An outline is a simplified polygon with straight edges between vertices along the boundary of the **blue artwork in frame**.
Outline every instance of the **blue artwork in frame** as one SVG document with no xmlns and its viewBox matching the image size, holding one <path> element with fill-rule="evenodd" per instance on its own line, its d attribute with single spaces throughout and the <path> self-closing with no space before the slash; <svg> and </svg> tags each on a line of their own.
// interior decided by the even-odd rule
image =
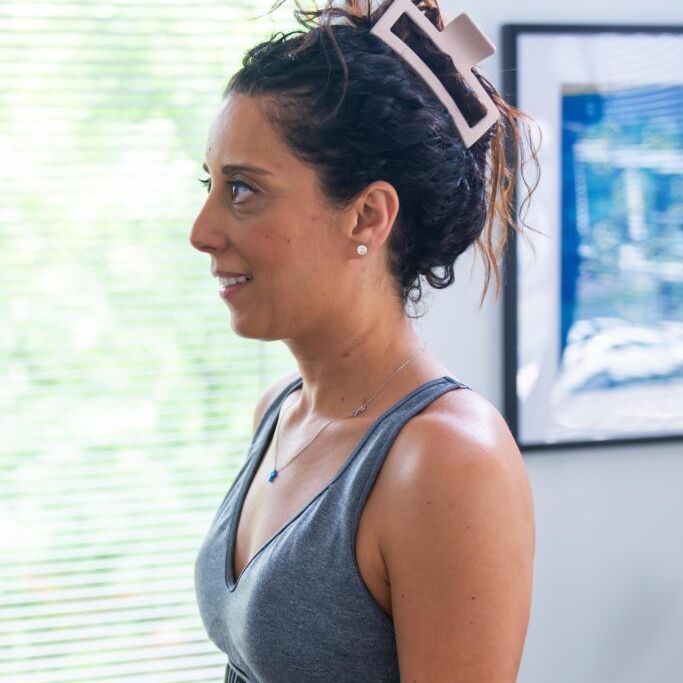
<svg viewBox="0 0 683 683">
<path fill-rule="evenodd" d="M 504 92 L 508 99 L 537 120 L 542 132 L 540 184 L 525 219 L 534 229 L 526 239 L 512 239 L 507 261 L 505 301 L 505 413 L 519 446 L 526 448 L 683 439 L 683 27 L 654 26 L 536 25 L 511 24 L 503 27 Z"/>
</svg>

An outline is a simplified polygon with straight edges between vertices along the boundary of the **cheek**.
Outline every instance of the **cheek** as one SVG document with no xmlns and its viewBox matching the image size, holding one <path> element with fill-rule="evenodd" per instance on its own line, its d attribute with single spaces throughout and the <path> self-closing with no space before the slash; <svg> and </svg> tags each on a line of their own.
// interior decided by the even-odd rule
<svg viewBox="0 0 683 683">
<path fill-rule="evenodd" d="M 305 276 L 305 272 L 300 272 L 300 254 L 291 236 L 280 234 L 271 228 L 261 230 L 254 239 L 242 243 L 244 259 L 251 267 L 263 286 L 277 290 L 281 293 L 294 290 Z"/>
<path fill-rule="evenodd" d="M 255 266 L 259 265 L 281 286 L 296 294 L 297 289 L 307 296 L 316 298 L 334 287 L 334 277 L 332 272 L 334 260 L 334 252 L 339 249 L 339 245 L 334 243 L 330 229 L 324 222 L 324 216 L 318 211 L 302 212 L 288 209 L 276 217 L 269 216 L 268 221 L 256 229 L 255 233 L 259 237 L 250 244 L 249 249 Z"/>
<path fill-rule="evenodd" d="M 246 239 L 243 243 L 245 253 L 248 253 L 251 261 L 256 265 L 267 266 L 275 266 L 283 261 L 283 256 L 289 251 L 289 239 L 272 230 L 262 229 L 258 229 L 253 232 L 253 236 Z"/>
</svg>

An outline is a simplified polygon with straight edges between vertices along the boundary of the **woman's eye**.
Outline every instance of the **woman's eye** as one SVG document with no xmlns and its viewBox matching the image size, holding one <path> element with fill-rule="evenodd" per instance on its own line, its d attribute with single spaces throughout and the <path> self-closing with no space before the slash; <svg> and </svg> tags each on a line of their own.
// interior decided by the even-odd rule
<svg viewBox="0 0 683 683">
<path fill-rule="evenodd" d="M 246 183 L 242 181 L 237 180 L 235 181 L 230 181 L 226 182 L 227 186 L 232 188 L 234 186 L 241 186 L 253 193 L 257 193 L 257 190 L 253 188 Z M 204 179 L 198 178 L 199 182 L 203 184 L 207 187 L 207 192 L 210 192 L 211 188 L 211 179 L 209 178 Z M 238 204 L 244 202 L 237 202 Z"/>
</svg>

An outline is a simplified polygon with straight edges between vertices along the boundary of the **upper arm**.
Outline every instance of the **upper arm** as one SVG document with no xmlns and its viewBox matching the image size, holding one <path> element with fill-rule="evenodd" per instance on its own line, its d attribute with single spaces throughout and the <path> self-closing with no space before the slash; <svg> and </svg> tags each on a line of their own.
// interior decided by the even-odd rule
<svg viewBox="0 0 683 683">
<path fill-rule="evenodd" d="M 274 400 L 279 393 L 300 374 L 295 371 L 272 382 L 265 390 L 257 402 L 254 410 L 253 419 L 252 430 L 254 433 L 268 407 Z"/>
<path fill-rule="evenodd" d="M 425 419 L 401 470 L 380 544 L 389 577 L 401 680 L 410 683 L 515 683 L 529 621 L 535 538 L 531 492 L 522 457 L 503 418 L 493 409 L 477 423 L 477 435 L 472 430 L 437 417 Z"/>
</svg>

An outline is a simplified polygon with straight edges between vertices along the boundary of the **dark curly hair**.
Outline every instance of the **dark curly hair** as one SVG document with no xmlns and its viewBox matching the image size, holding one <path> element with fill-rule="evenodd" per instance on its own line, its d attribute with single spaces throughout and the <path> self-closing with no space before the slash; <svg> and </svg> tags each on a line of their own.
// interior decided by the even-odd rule
<svg viewBox="0 0 683 683">
<path fill-rule="evenodd" d="M 520 135 L 517 122 L 529 116 L 505 102 L 485 77 L 471 69 L 501 112 L 499 120 L 470 149 L 465 146 L 447 109 L 413 69 L 387 45 L 369 32 L 393 0 L 383 1 L 372 11 L 370 0 L 362 10 L 359 0 L 347 0 L 345 8 L 330 0 L 323 9 L 303 10 L 296 0 L 295 18 L 307 31 L 278 32 L 246 52 L 240 70 L 231 77 L 223 93 L 223 99 L 233 92 L 260 97 L 264 114 L 297 158 L 315 169 L 322 194 L 333 208 L 346 209 L 370 182 L 381 179 L 390 183 L 398 194 L 400 207 L 387 244 L 390 270 L 402 304 L 419 302 L 422 296 L 421 275 L 433 287 L 441 290 L 454 282 L 454 261 L 472 244 L 482 251 L 487 271 L 480 306 L 483 302 L 493 268 L 496 279 L 496 297 L 500 288 L 499 259 L 505 248 L 509 227 L 522 233 L 512 219 L 516 176 L 520 168 Z M 454 98 L 470 126 L 484 115 L 483 108 L 451 61 L 404 14 L 392 29 L 431 69 Z M 437 0 L 413 2 L 440 31 L 445 24 Z M 493 224 L 496 213 L 505 228 L 494 247 Z M 531 152 L 540 178 L 536 149 Z M 285 0 L 277 0 L 270 12 L 280 7 Z M 528 201 L 539 180 L 521 205 Z"/>
</svg>

